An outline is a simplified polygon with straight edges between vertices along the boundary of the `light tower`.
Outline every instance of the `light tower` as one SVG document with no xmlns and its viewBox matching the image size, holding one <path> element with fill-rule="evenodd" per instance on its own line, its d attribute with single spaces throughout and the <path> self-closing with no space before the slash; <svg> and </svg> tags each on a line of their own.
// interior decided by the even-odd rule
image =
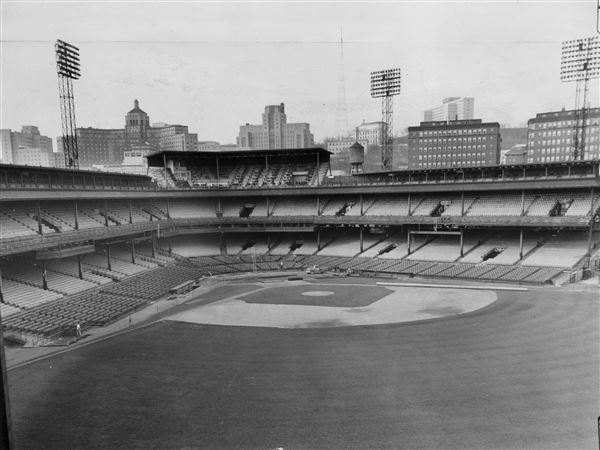
<svg viewBox="0 0 600 450">
<path fill-rule="evenodd" d="M 575 116 L 573 134 L 573 160 L 579 159 L 583 160 L 585 156 L 585 138 L 587 114 L 587 108 L 588 86 L 589 80 L 600 76 L 600 41 L 597 35 L 593 37 L 567 41 L 562 43 L 561 67 L 561 81 L 566 82 L 576 81 L 575 108 Z M 580 100 L 583 83 L 583 100 L 580 108 Z"/>
<path fill-rule="evenodd" d="M 398 68 L 379 71 L 371 72 L 371 98 L 382 98 L 382 157 L 382 170 L 390 170 L 393 168 L 392 163 L 393 149 L 392 145 L 393 133 L 393 96 L 400 94 L 401 74 L 401 70 Z"/>
<path fill-rule="evenodd" d="M 79 169 L 78 147 L 77 142 L 73 85 L 72 80 L 80 79 L 79 48 L 61 40 L 56 40 L 55 47 L 57 68 L 59 87 L 59 93 L 62 127 L 62 141 L 66 168 Z"/>
</svg>

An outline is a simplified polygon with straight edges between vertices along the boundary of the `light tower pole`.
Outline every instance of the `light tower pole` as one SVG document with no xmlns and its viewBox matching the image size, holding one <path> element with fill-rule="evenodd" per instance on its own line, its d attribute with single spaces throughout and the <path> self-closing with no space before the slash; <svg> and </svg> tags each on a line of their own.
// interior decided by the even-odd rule
<svg viewBox="0 0 600 450">
<path fill-rule="evenodd" d="M 79 169 L 79 156 L 76 132 L 76 125 L 73 84 L 73 80 L 79 79 L 80 75 L 79 48 L 61 40 L 56 40 L 55 47 L 58 79 L 59 85 L 59 93 L 62 128 L 62 141 L 66 168 Z"/>
<path fill-rule="evenodd" d="M 600 40 L 597 35 L 593 37 L 567 41 L 562 43 L 561 65 L 561 81 L 566 82 L 576 81 L 575 106 L 573 133 L 573 160 L 583 160 L 585 156 L 587 108 L 587 100 L 589 89 L 589 80 L 600 76 Z M 583 99 L 580 104 L 582 85 L 583 83 Z"/>
<path fill-rule="evenodd" d="M 382 128 L 381 132 L 382 140 L 381 144 L 382 150 L 381 162 L 383 170 L 392 170 L 393 166 L 392 162 L 393 156 L 393 96 L 399 95 L 401 82 L 401 70 L 398 68 L 371 72 L 371 98 L 382 98 Z"/>
<path fill-rule="evenodd" d="M 347 137 L 349 132 L 347 108 L 345 84 L 344 64 L 343 41 L 342 29 L 340 32 L 340 63 L 339 70 L 338 93 L 338 101 L 336 115 L 337 138 L 342 139 Z"/>
</svg>

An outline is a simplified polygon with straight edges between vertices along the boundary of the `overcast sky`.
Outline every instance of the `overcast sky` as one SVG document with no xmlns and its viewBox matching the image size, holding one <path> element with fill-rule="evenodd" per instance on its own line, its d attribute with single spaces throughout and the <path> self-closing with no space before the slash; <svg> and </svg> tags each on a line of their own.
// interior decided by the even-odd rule
<svg viewBox="0 0 600 450">
<path fill-rule="evenodd" d="M 78 127 L 123 128 L 125 113 L 132 108 L 135 97 L 152 121 L 185 124 L 203 140 L 215 140 L 225 143 L 235 142 L 241 124 L 260 123 L 265 104 L 285 103 L 289 122 L 309 122 L 316 140 L 335 134 L 340 62 L 340 27 L 344 36 L 344 59 L 348 118 L 350 126 L 381 119 L 380 100 L 369 98 L 369 71 L 398 67 L 402 69 L 402 93 L 394 102 L 394 126 L 396 133 L 422 120 L 422 110 L 438 105 L 445 96 L 475 96 L 475 116 L 484 120 L 522 127 L 535 113 L 574 107 L 575 84 L 560 82 L 560 42 L 596 34 L 596 0 L 539 1 L 385 2 L 234 2 L 228 3 L 180 2 L 14 2 L 1 1 L 1 108 L 0 127 L 20 130 L 22 125 L 37 125 L 43 134 L 55 137 L 61 133 L 53 43 L 58 37 L 80 48 L 83 77 L 74 83 Z M 593 107 L 598 105 L 598 80 L 592 80 L 590 98 Z"/>
</svg>

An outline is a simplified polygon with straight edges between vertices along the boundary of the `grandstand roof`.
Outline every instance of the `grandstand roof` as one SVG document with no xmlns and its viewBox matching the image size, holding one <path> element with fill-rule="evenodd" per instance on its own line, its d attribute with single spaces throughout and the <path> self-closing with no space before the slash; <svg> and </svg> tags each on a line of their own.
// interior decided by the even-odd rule
<svg viewBox="0 0 600 450">
<path fill-rule="evenodd" d="M 398 174 L 419 173 L 439 173 L 448 172 L 459 173 L 480 172 L 483 170 L 520 169 L 537 168 L 550 168 L 591 166 L 599 164 L 599 161 L 589 160 L 583 161 L 569 161 L 549 163 L 535 163 L 515 164 L 493 165 L 466 167 L 453 167 L 421 169 L 386 171 L 379 171 L 359 173 L 353 175 L 357 177 L 372 175 L 388 175 L 390 176 Z"/>
<path fill-rule="evenodd" d="M 146 175 L 123 173 L 94 170 L 84 170 L 80 169 L 76 170 L 72 169 L 48 167 L 8 164 L 4 164 L 0 163 L 0 170 L 5 171 L 39 174 L 49 174 L 82 175 L 105 176 L 111 176 L 128 177 L 146 180 L 151 178 Z"/>
<path fill-rule="evenodd" d="M 319 156 L 323 162 L 328 161 L 332 152 L 320 147 L 310 147 L 312 148 L 288 149 L 274 149 L 252 150 L 211 151 L 197 151 L 193 152 L 173 151 L 161 151 L 149 154 L 146 156 L 149 166 L 163 166 L 163 158 L 172 159 L 205 159 L 228 158 L 237 158 L 248 157 L 252 158 L 268 156 Z"/>
</svg>

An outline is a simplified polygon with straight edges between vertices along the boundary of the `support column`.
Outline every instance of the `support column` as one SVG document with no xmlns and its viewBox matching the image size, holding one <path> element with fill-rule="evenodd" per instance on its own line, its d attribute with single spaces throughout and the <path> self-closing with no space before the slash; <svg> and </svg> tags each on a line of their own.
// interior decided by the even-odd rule
<svg viewBox="0 0 600 450">
<path fill-rule="evenodd" d="M 41 236 L 43 233 L 41 219 L 41 214 L 40 201 L 36 202 L 37 216 L 38 228 L 38 232 Z"/>
<path fill-rule="evenodd" d="M 524 216 L 525 210 L 525 192 L 526 191 L 522 190 L 521 201 L 521 216 Z"/>
<path fill-rule="evenodd" d="M 519 260 L 522 260 L 523 258 L 523 237 L 524 233 L 523 232 L 523 228 L 520 228 L 519 241 Z"/>
<path fill-rule="evenodd" d="M 364 205 L 363 196 L 364 195 L 360 194 L 360 215 L 363 216 L 364 214 Z"/>
<path fill-rule="evenodd" d="M 460 233 L 460 257 L 462 258 L 464 255 L 464 229 L 461 228 Z"/>
<path fill-rule="evenodd" d="M 48 290 L 47 276 L 46 261 L 44 260 L 42 260 L 42 280 L 43 288 L 44 290 Z"/>
<path fill-rule="evenodd" d="M 108 212 L 108 202 L 106 199 L 104 202 L 104 206 L 105 226 L 108 227 L 109 227 Z"/>
<path fill-rule="evenodd" d="M 111 256 L 110 249 L 110 245 L 108 244 L 106 244 L 107 265 L 109 271 L 112 271 Z"/>
<path fill-rule="evenodd" d="M 132 216 L 132 204 L 130 199 L 128 203 L 129 213 L 129 223 L 131 224 L 133 223 Z"/>
<path fill-rule="evenodd" d="M 321 233 L 320 229 L 317 229 L 317 246 L 319 252 L 321 249 Z"/>
<path fill-rule="evenodd" d="M 220 197 L 218 198 L 217 199 L 217 206 L 216 215 L 217 217 L 221 217 L 222 215 L 221 201 Z"/>
<path fill-rule="evenodd" d="M 167 169 L 166 156 L 163 152 L 163 169 L 165 181 L 165 187 L 168 191 L 169 187 L 167 175 Z"/>
<path fill-rule="evenodd" d="M 411 207 L 412 207 L 411 202 L 411 195 L 409 192 L 408 197 L 408 215 L 411 216 L 412 216 Z"/>
<path fill-rule="evenodd" d="M 587 247 L 588 251 L 587 252 L 587 256 L 590 256 L 593 249 L 592 246 L 593 225 L 594 223 L 592 217 L 592 223 L 591 221 L 590 226 L 588 232 Z"/>
<path fill-rule="evenodd" d="M 267 217 L 271 216 L 270 215 L 270 199 L 267 195 L 266 200 L 266 205 Z"/>
<path fill-rule="evenodd" d="M 4 300 L 2 285 L 2 270 L 0 266 L 0 303 L 5 303 Z M 0 330 L 2 329 L 0 326 Z M 2 334 L 1 332 L 0 334 Z"/>
<path fill-rule="evenodd" d="M 407 227 L 407 252 L 409 256 L 411 254 L 411 250 L 412 236 L 410 232 L 410 228 Z"/>
<path fill-rule="evenodd" d="M 317 168 L 316 166 L 317 174 L 317 187 L 319 187 L 320 182 L 319 178 L 320 160 L 320 155 L 318 151 L 317 152 Z"/>
<path fill-rule="evenodd" d="M 152 232 L 151 235 L 151 255 L 154 259 L 156 256 L 156 237 L 154 232 Z M 170 250 L 170 246 L 169 244 L 169 248 Z"/>
<path fill-rule="evenodd" d="M 168 219 L 171 219 L 170 212 L 170 204 L 169 199 L 166 199 L 166 214 Z"/>
<path fill-rule="evenodd" d="M 360 227 L 359 231 L 360 233 L 360 252 L 362 253 L 364 250 L 363 231 L 363 227 Z"/>
<path fill-rule="evenodd" d="M 78 273 L 78 275 L 79 279 L 83 279 L 83 274 L 81 262 L 81 255 L 77 255 Z"/>
<path fill-rule="evenodd" d="M 219 163 L 219 159 L 217 156 L 216 161 L 216 168 L 217 184 L 221 183 L 220 182 L 220 176 Z"/>
<path fill-rule="evenodd" d="M 319 216 L 321 215 L 320 206 L 320 199 L 319 195 L 317 195 L 316 202 L 317 212 L 317 216 Z"/>
<path fill-rule="evenodd" d="M 134 264 L 136 264 L 135 251 L 135 245 L 133 239 L 131 241 L 131 262 Z"/>
<path fill-rule="evenodd" d="M 465 210 L 464 193 L 463 191 L 461 194 L 461 216 L 464 216 Z"/>
<path fill-rule="evenodd" d="M 75 230 L 79 230 L 78 210 L 78 208 L 77 202 L 75 199 L 74 204 L 74 214 L 75 226 Z"/>
</svg>

